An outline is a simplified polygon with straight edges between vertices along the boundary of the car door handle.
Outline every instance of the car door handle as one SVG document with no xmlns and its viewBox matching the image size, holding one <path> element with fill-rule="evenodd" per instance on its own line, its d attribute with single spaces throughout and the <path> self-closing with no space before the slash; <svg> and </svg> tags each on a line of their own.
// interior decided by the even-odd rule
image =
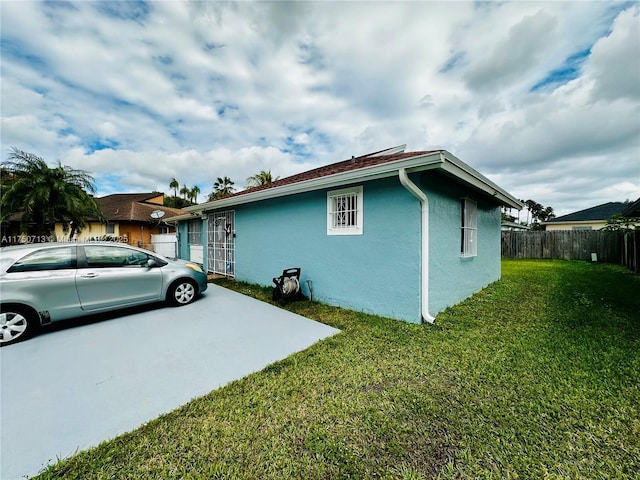
<svg viewBox="0 0 640 480">
<path fill-rule="evenodd" d="M 96 273 L 88 273 L 80 276 L 82 277 L 80 278 L 85 278 L 89 279 L 98 277 L 100 275 Z"/>
</svg>

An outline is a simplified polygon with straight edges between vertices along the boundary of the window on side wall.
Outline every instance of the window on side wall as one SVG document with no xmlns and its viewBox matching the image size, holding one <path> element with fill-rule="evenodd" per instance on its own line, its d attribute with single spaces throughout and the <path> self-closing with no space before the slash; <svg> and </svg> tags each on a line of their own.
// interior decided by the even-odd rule
<svg viewBox="0 0 640 480">
<path fill-rule="evenodd" d="M 461 198 L 461 217 L 462 221 L 461 228 L 461 257 L 472 257 L 477 256 L 477 203 L 469 198 Z"/>
<path fill-rule="evenodd" d="M 188 224 L 188 243 L 191 245 L 201 245 L 201 238 L 202 220 L 191 220 Z"/>
<path fill-rule="evenodd" d="M 327 235 L 362 235 L 363 231 L 363 188 L 361 186 L 345 189 L 330 191 L 327 194 Z"/>
</svg>

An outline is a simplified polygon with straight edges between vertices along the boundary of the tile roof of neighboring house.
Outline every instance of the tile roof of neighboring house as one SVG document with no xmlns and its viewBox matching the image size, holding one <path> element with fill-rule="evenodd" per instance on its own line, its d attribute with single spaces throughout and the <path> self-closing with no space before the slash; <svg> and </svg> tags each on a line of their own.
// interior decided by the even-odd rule
<svg viewBox="0 0 640 480">
<path fill-rule="evenodd" d="M 624 202 L 610 202 L 603 204 L 555 218 L 544 222 L 545 224 L 554 223 L 572 222 L 585 221 L 601 221 L 606 220 L 617 214 L 621 214 L 629 204 Z"/>
<path fill-rule="evenodd" d="M 634 202 L 630 203 L 628 207 L 622 212 L 622 215 L 626 217 L 640 217 L 640 198 L 639 198 Z"/>
<path fill-rule="evenodd" d="M 153 221 L 149 214 L 156 210 L 160 210 L 164 212 L 167 217 L 176 215 L 183 212 L 179 209 L 172 208 L 147 201 L 158 196 L 162 193 L 152 193 L 114 194 L 95 199 L 99 206 L 106 220 L 111 222 L 122 221 L 131 221 L 144 222 Z"/>
</svg>

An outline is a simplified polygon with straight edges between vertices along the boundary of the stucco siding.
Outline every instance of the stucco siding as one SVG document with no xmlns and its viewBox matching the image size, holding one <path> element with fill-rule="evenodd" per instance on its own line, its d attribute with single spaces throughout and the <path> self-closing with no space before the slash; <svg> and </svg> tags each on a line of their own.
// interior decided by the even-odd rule
<svg viewBox="0 0 640 480">
<path fill-rule="evenodd" d="M 363 183 L 363 234 L 350 236 L 327 236 L 326 191 L 313 192 L 236 207 L 236 279 L 266 286 L 287 267 L 302 267 L 302 291 L 308 296 L 307 280 L 311 281 L 314 299 L 330 304 L 413 322 L 420 322 L 419 288 L 420 284 L 420 212 L 419 205 L 395 178 Z"/>
<path fill-rule="evenodd" d="M 545 230 L 549 231 L 568 230 L 600 230 L 606 226 L 606 220 L 600 221 L 583 221 L 569 222 L 545 223 Z"/>
<path fill-rule="evenodd" d="M 425 173 L 420 180 L 421 187 L 426 193 L 429 199 L 430 225 L 430 248 L 429 295 L 430 313 L 434 315 L 448 307 L 459 302 L 500 278 L 500 209 L 499 205 L 452 181 L 442 175 Z M 477 227 L 478 238 L 477 256 L 465 258 L 461 256 L 461 200 L 465 196 L 477 201 L 478 222 Z"/>
<path fill-rule="evenodd" d="M 189 255 L 188 232 L 188 222 L 180 222 L 177 227 L 178 237 L 178 258 L 189 260 Z"/>
<path fill-rule="evenodd" d="M 272 287 L 272 279 L 287 268 L 298 267 L 302 269 L 301 285 L 304 295 L 309 295 L 308 280 L 311 284 L 314 299 L 329 304 L 417 323 L 421 322 L 421 211 L 419 201 L 401 185 L 397 177 L 354 184 L 363 187 L 363 235 L 335 236 L 327 234 L 327 190 L 322 190 L 235 206 L 235 279 Z M 429 313 L 433 316 L 500 278 L 500 208 L 497 202 L 436 172 L 409 175 L 410 179 L 426 193 L 429 203 Z M 477 201 L 477 257 L 462 258 L 460 250 L 461 224 L 461 200 L 465 196 Z M 187 221 L 180 224 L 180 257 L 188 258 Z M 207 227 L 203 226 L 203 241 Z"/>
</svg>

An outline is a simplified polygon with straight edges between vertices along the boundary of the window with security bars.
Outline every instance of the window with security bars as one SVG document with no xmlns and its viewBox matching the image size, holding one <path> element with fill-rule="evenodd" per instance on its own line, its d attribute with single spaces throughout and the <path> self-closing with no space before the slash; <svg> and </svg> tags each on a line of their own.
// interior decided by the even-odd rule
<svg viewBox="0 0 640 480">
<path fill-rule="evenodd" d="M 469 198 L 463 198 L 461 201 L 462 212 L 461 213 L 462 220 L 461 231 L 461 253 L 462 257 L 472 257 L 477 256 L 477 203 Z"/>
<path fill-rule="evenodd" d="M 201 235 L 202 225 L 202 220 L 193 220 L 188 222 L 188 241 L 190 245 L 201 245 L 202 243 Z"/>
<path fill-rule="evenodd" d="M 361 235 L 363 232 L 363 201 L 362 186 L 327 192 L 327 235 Z"/>
</svg>

